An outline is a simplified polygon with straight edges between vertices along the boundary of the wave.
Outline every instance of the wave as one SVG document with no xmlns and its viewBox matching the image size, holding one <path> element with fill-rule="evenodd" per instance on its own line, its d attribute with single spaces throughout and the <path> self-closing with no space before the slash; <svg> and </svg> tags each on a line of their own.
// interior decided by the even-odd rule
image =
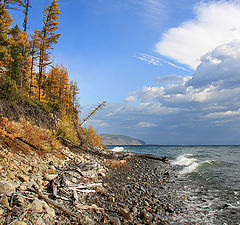
<svg viewBox="0 0 240 225">
<path fill-rule="evenodd" d="M 187 156 L 192 156 L 192 154 L 184 154 L 179 156 L 170 164 L 174 165 L 185 166 L 191 165 L 193 162 L 197 161 L 196 159 L 192 158 L 187 158 Z"/>
<path fill-rule="evenodd" d="M 111 149 L 111 151 L 117 152 L 121 152 L 125 150 L 124 147 L 113 147 L 115 148 Z"/>
<path fill-rule="evenodd" d="M 177 166 L 181 166 L 181 170 L 179 172 L 180 175 L 185 175 L 193 172 L 197 170 L 201 165 L 206 164 L 213 166 L 214 166 L 214 160 L 199 161 L 198 159 L 191 157 L 193 158 L 188 158 L 194 155 L 191 154 L 185 154 L 178 156 L 176 159 L 171 162 L 172 165 Z"/>
</svg>

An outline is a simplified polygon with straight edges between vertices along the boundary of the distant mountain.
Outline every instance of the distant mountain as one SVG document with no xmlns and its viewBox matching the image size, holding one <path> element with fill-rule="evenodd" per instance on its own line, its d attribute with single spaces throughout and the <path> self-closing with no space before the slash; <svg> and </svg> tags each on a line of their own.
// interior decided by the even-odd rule
<svg viewBox="0 0 240 225">
<path fill-rule="evenodd" d="M 105 145 L 144 145 L 145 143 L 144 141 L 136 139 L 131 137 L 120 135 L 105 134 L 101 134 L 102 143 Z"/>
</svg>

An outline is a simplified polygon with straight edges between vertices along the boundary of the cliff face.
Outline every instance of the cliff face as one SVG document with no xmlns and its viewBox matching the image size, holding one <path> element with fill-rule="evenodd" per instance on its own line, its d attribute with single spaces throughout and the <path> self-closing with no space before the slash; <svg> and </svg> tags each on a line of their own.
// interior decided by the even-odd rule
<svg viewBox="0 0 240 225">
<path fill-rule="evenodd" d="M 131 137 L 120 135 L 103 134 L 101 134 L 102 143 L 105 145 L 144 145 L 145 143 L 144 141 L 136 139 Z"/>
</svg>

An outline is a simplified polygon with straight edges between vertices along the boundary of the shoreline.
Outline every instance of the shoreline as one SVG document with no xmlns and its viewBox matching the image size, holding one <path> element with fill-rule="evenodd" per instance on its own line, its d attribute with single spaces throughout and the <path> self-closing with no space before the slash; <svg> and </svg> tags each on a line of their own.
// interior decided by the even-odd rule
<svg viewBox="0 0 240 225">
<path fill-rule="evenodd" d="M 169 224 L 173 222 L 175 215 L 181 211 L 180 207 L 177 203 L 173 189 L 175 174 L 170 164 L 166 161 L 156 160 L 155 156 L 146 158 L 141 154 L 131 154 L 127 157 L 126 162 L 130 167 L 116 168 L 108 171 L 108 175 L 102 179 L 107 185 L 107 193 L 103 199 L 99 198 L 102 207 L 114 212 L 110 213 L 111 217 L 120 222 L 115 224 Z M 113 197 L 114 201 L 112 202 Z"/>
<path fill-rule="evenodd" d="M 2 169 L 0 175 L 0 224 L 8 223 L 25 225 L 30 223 L 35 224 L 107 224 L 170 224 L 176 214 L 180 211 L 180 207 L 174 199 L 174 193 L 172 187 L 174 183 L 174 173 L 169 164 L 160 158 L 157 159 L 146 158 L 150 156 L 125 152 L 117 153 L 109 151 L 97 149 L 90 149 L 83 151 L 75 148 L 71 149 L 65 148 L 64 153 L 67 156 L 65 160 L 59 160 L 50 155 L 44 158 L 34 155 L 27 157 L 23 154 L 15 153 L 1 147 L 1 157 L 5 158 L 5 170 L 1 164 Z M 14 166 L 20 163 L 22 166 Z"/>
</svg>

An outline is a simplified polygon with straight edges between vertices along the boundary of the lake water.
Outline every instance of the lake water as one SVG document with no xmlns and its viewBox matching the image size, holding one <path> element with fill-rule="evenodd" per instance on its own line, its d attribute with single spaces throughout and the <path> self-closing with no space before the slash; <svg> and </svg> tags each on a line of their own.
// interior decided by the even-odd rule
<svg viewBox="0 0 240 225">
<path fill-rule="evenodd" d="M 153 154 L 157 156 L 167 156 L 170 160 L 173 169 L 177 170 L 177 178 L 176 182 L 179 187 L 178 194 L 182 199 L 186 199 L 182 203 L 185 209 L 183 213 L 175 218 L 175 224 L 240 224 L 240 146 L 173 146 L 151 145 L 143 145 L 141 146 L 108 146 L 110 150 L 119 151 L 126 151 L 144 154 Z"/>
</svg>

